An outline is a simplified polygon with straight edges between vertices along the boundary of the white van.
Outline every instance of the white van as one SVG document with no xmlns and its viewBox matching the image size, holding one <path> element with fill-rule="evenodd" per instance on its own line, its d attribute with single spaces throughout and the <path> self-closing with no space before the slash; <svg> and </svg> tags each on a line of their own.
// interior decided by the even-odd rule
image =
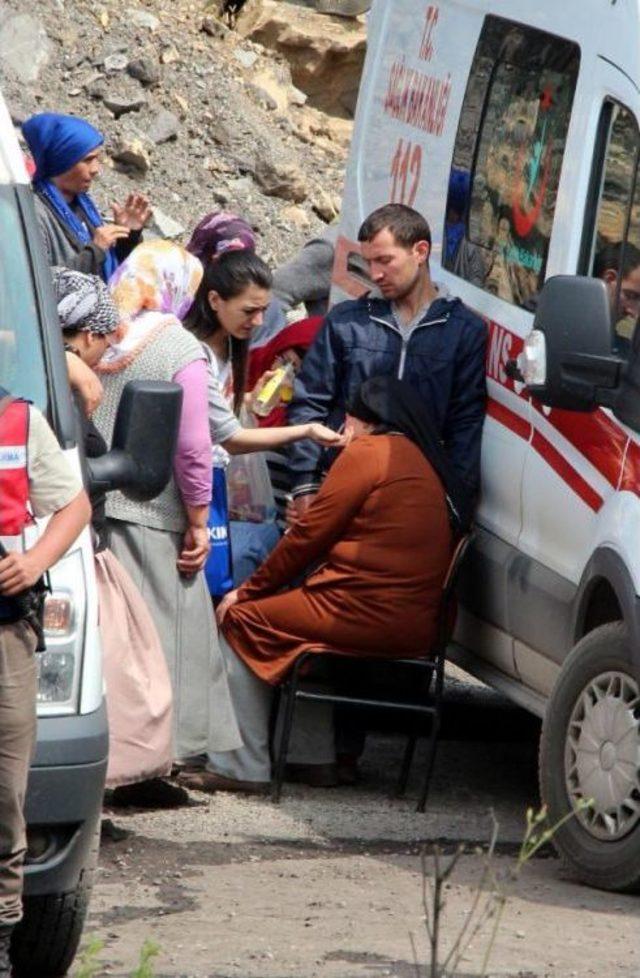
<svg viewBox="0 0 640 978">
<path fill-rule="evenodd" d="M 76 952 L 87 911 L 99 841 L 99 823 L 107 761 L 108 737 L 98 630 L 98 607 L 91 536 L 87 528 L 72 548 L 50 573 L 51 590 L 46 599 L 44 615 L 46 650 L 38 656 L 39 671 L 37 748 L 30 773 L 26 805 L 28 827 L 25 878 L 25 913 L 11 943 L 15 978 L 58 978 L 66 974 Z M 30 400 L 47 415 L 73 466 L 82 473 L 88 487 L 99 484 L 106 491 L 117 487 L 145 499 L 158 493 L 170 474 L 173 442 L 179 418 L 180 393 L 175 385 L 133 384 L 123 393 L 114 440 L 115 451 L 88 463 L 77 443 L 77 420 L 69 388 L 61 334 L 52 293 L 51 278 L 35 214 L 33 194 L 9 114 L 0 95 L 0 386 L 15 396 Z M 39 528 L 35 525 L 26 530 L 26 545 Z M 150 425 L 155 445 L 149 446 Z M 174 431 L 167 441 L 166 426 Z"/>
<path fill-rule="evenodd" d="M 640 885 L 640 352 L 630 340 L 640 308 L 640 217 L 640 4 L 613 0 L 565 0 L 561 3 L 520 0 L 375 0 L 369 20 L 369 47 L 357 110 L 334 277 L 339 296 L 357 296 L 366 289 L 357 260 L 357 229 L 368 212 L 391 200 L 412 205 L 428 218 L 433 232 L 432 277 L 485 318 L 489 334 L 487 366 L 488 405 L 483 440 L 482 489 L 474 548 L 466 568 L 452 659 L 544 719 L 540 760 L 542 795 L 553 823 L 578 803 L 594 800 L 556 834 L 556 843 L 580 880 L 620 891 Z M 525 387 L 514 363 L 526 342 Z M 598 277 L 604 260 L 620 274 L 608 276 L 609 290 Z"/>
</svg>

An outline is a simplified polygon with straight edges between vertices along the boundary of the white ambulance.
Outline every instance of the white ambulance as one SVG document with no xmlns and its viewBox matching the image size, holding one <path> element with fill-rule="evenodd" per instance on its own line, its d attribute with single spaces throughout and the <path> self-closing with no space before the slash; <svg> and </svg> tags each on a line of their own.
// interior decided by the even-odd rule
<svg viewBox="0 0 640 978">
<path fill-rule="evenodd" d="M 366 214 L 393 200 L 414 206 L 428 218 L 433 232 L 432 277 L 484 317 L 489 333 L 487 368 L 488 404 L 483 440 L 482 489 L 474 548 L 466 568 L 452 659 L 543 719 L 540 764 L 542 794 L 553 822 L 585 800 L 593 801 L 557 833 L 556 844 L 580 880 L 599 887 L 622 890 L 640 886 L 640 335 L 631 340 L 640 305 L 640 3 L 636 0 L 439 0 L 375 0 L 369 19 L 369 46 L 357 111 L 335 267 L 335 284 L 341 297 L 360 295 L 366 288 L 358 258 L 357 229 Z"/>
</svg>

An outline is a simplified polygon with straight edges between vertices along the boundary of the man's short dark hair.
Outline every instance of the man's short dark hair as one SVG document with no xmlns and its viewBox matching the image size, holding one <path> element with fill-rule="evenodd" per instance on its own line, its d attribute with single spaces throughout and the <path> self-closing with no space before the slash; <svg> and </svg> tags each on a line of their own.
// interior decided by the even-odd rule
<svg viewBox="0 0 640 978">
<path fill-rule="evenodd" d="M 409 248 L 421 241 L 425 241 L 431 246 L 431 233 L 429 225 L 425 218 L 417 211 L 405 205 L 399 204 L 389 204 L 379 208 L 367 217 L 361 226 L 358 235 L 358 242 L 371 242 L 382 230 L 389 230 L 398 245 Z"/>
<path fill-rule="evenodd" d="M 601 278 L 607 270 L 614 270 L 622 278 L 626 278 L 636 269 L 640 267 L 640 249 L 630 243 L 620 242 L 606 242 L 597 252 L 594 259 L 593 273 L 594 277 Z"/>
</svg>

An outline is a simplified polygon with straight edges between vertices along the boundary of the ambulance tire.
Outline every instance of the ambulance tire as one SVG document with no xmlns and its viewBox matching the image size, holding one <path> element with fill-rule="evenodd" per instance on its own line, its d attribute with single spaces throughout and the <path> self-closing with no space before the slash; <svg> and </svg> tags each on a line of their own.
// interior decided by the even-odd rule
<svg viewBox="0 0 640 978">
<path fill-rule="evenodd" d="M 622 711 L 624 721 L 632 727 L 626 740 L 632 747 L 640 738 L 640 705 L 633 703 L 633 689 L 640 687 L 640 677 L 632 665 L 631 644 L 624 622 L 612 622 L 598 627 L 582 638 L 567 657 L 549 701 L 541 737 L 539 762 L 541 797 L 548 810 L 548 825 L 553 826 L 572 809 L 569 794 L 568 760 L 572 757 L 569 736 L 579 731 L 583 699 L 592 690 L 603 690 L 610 709 Z M 603 820 L 594 820 L 592 811 L 572 817 L 554 833 L 554 845 L 574 878 L 591 887 L 618 892 L 640 891 L 640 819 L 634 821 L 633 810 L 640 797 L 634 788 L 630 794 L 630 806 L 620 806 L 628 823 L 619 822 L 613 838 L 607 838 Z M 615 677 L 610 696 L 606 685 L 611 675 Z M 591 828 L 584 823 L 591 820 Z"/>
<path fill-rule="evenodd" d="M 76 888 L 66 893 L 27 897 L 24 902 L 24 915 L 13 936 L 11 951 L 14 978 L 65 978 L 76 956 L 82 935 L 94 881 L 100 839 L 98 826 L 90 858 L 80 875 Z"/>
</svg>

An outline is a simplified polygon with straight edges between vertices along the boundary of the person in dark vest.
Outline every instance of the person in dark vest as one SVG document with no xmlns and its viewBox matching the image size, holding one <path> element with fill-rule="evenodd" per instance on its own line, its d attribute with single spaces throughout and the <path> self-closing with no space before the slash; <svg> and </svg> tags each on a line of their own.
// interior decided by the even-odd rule
<svg viewBox="0 0 640 978">
<path fill-rule="evenodd" d="M 26 829 L 23 811 L 30 760 L 35 743 L 36 723 L 36 650 L 42 641 L 40 613 L 43 575 L 68 549 L 88 522 L 91 514 L 89 501 L 77 475 L 73 471 L 42 414 L 27 402 L 14 399 L 0 387 L 0 978 L 11 978 L 10 954 L 11 932 L 22 916 L 23 861 L 26 849 Z M 34 545 L 24 550 L 25 532 L 36 517 L 52 517 Z"/>
</svg>

